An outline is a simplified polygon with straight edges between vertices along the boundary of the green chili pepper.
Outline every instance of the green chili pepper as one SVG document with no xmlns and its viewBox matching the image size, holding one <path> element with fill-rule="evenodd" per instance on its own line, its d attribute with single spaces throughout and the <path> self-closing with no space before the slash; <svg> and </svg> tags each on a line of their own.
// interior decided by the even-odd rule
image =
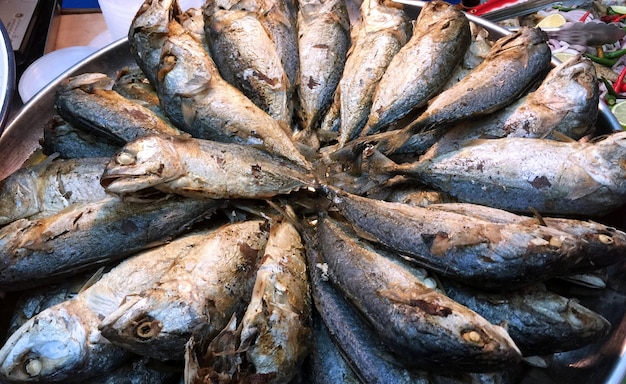
<svg viewBox="0 0 626 384">
<path fill-rule="evenodd" d="M 575 8 L 562 6 L 560 5 L 555 5 L 551 7 L 553 8 L 552 9 L 559 11 L 566 12 L 568 12 L 572 10 L 577 9 Z"/>
<path fill-rule="evenodd" d="M 617 98 L 615 96 L 607 94 L 604 99 L 606 103 L 609 107 L 615 105 L 616 103 Z"/>
<path fill-rule="evenodd" d="M 603 76 L 599 78 L 602 82 L 603 82 L 607 89 L 607 95 L 609 95 L 613 97 L 613 98 L 617 98 L 618 96 L 618 94 L 616 93 L 612 83 L 604 77 Z"/>
<path fill-rule="evenodd" d="M 610 52 L 605 52 L 604 54 L 604 58 L 609 59 L 615 59 L 620 57 L 626 54 L 626 49 L 620 49 Z"/>
<path fill-rule="evenodd" d="M 616 63 L 618 59 L 617 58 L 609 59 L 602 57 L 603 58 L 593 55 L 589 54 L 585 54 L 586 57 L 595 62 L 606 66 L 611 67 Z"/>
</svg>

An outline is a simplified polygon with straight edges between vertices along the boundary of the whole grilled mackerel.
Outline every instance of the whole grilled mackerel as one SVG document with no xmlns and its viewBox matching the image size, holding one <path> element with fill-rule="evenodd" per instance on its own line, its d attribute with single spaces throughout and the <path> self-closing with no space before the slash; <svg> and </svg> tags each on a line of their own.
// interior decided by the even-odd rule
<svg viewBox="0 0 626 384">
<path fill-rule="evenodd" d="M 211 51 L 211 55 L 223 79 L 237 88 L 267 114 L 288 127 L 291 121 L 290 97 L 292 87 L 274 42 L 259 18 L 255 7 L 248 9 L 245 1 L 238 2 L 219 0 L 210 0 L 204 6 L 205 28 L 208 44 Z M 297 56 L 297 51 L 292 54 Z"/>
<path fill-rule="evenodd" d="M 122 145 L 139 137 L 151 134 L 179 135 L 184 132 L 171 125 L 169 121 L 142 104 L 129 99 L 112 90 L 114 80 L 103 74 L 95 73 L 87 73 L 66 79 L 56 92 L 55 109 L 64 120 L 78 128 L 107 138 L 112 141 Z"/>
<path fill-rule="evenodd" d="M 65 276 L 74 275 L 101 265 L 123 259 L 136 252 L 170 240 L 175 236 L 185 232 L 192 224 L 204 219 L 213 213 L 218 204 L 212 200 L 197 200 L 180 198 L 156 201 L 149 204 L 125 202 L 113 195 L 95 202 L 77 203 L 55 214 L 34 220 L 20 219 L 0 229 L 0 290 L 14 291 L 47 284 Z"/>
<path fill-rule="evenodd" d="M 400 360 L 409 367 L 435 371 L 443 368 L 447 372 L 489 372 L 504 368 L 519 361 L 521 353 L 503 327 L 492 324 L 478 314 L 427 285 L 402 264 L 400 257 L 369 245 L 337 221 L 324 216 L 318 225 L 320 244 L 325 263 L 328 267 L 329 278 L 357 309 L 391 350 L 395 352 Z"/>
<path fill-rule="evenodd" d="M 368 238 L 411 257 L 424 267 L 468 284 L 488 288 L 513 288 L 559 275 L 582 259 L 588 250 L 584 241 L 566 232 L 534 223 L 499 223 L 434 208 L 411 206 L 359 197 L 331 187 L 324 186 L 331 200 L 347 220 L 361 233 L 366 233 Z"/>
<path fill-rule="evenodd" d="M 286 220 L 281 222 L 272 223 L 263 258 L 257 272 L 254 286 L 250 300 L 241 321 L 241 342 L 240 349 L 246 349 L 246 360 L 255 368 L 250 378 L 265 377 L 276 383 L 290 382 L 298 373 L 305 358 L 310 352 L 312 340 L 311 314 L 312 308 L 305 252 L 301 237 L 294 225 Z"/>
<path fill-rule="evenodd" d="M 233 383 L 263 382 L 268 383 L 289 383 L 299 374 L 303 360 L 309 353 L 313 337 L 311 326 L 311 302 L 304 250 L 300 236 L 294 225 L 286 221 L 271 222 L 270 232 L 262 259 L 258 268 L 251 295 L 246 300 L 248 304 L 244 314 L 231 317 L 228 323 L 216 336 L 210 333 L 198 333 L 187 343 L 185 353 L 185 383 L 201 382 L 206 377 L 221 377 Z"/>
<path fill-rule="evenodd" d="M 470 43 L 470 28 L 469 21 L 464 13 L 451 4 L 441 1 L 425 2 L 414 24 L 411 38 L 393 57 L 376 87 L 371 108 L 367 122 L 361 133 L 361 136 L 372 134 L 393 123 L 425 104 L 442 89 L 447 80 L 462 59 Z"/>
<path fill-rule="evenodd" d="M 611 325 L 607 319 L 580 304 L 576 300 L 567 298 L 547 290 L 540 284 L 508 292 L 487 292 L 459 284 L 446 278 L 442 283 L 446 294 L 452 299 L 472 309 L 493 323 L 504 325 L 524 356 L 540 356 L 577 349 L 592 343 L 598 342 L 608 335 Z"/>
<path fill-rule="evenodd" d="M 598 113 L 599 94 L 598 80 L 593 62 L 581 55 L 577 55 L 552 69 L 536 90 L 506 107 L 489 115 L 469 121 L 461 121 L 445 132 L 423 157 L 432 157 L 456 149 L 473 140 L 481 138 L 519 137 L 554 139 L 557 132 L 577 141 L 584 136 L 593 133 Z"/>
<path fill-rule="evenodd" d="M 171 137 L 151 136 L 136 140 L 126 145 L 114 156 L 106 167 L 100 181 L 107 192 L 128 197 L 139 197 L 149 195 L 156 190 L 163 193 L 180 195 L 194 198 L 213 199 L 248 198 L 260 199 L 288 193 L 311 186 L 313 182 L 312 178 L 307 172 L 290 162 L 250 146 L 183 137 Z"/>
<path fill-rule="evenodd" d="M 222 78 L 213 60 L 202 48 L 199 42 L 174 21 L 170 25 L 170 32 L 164 44 L 159 69 L 159 80 L 156 88 L 167 115 L 176 126 L 195 137 L 225 142 L 233 142 L 258 146 L 270 153 L 284 157 L 307 168 L 311 166 L 299 151 L 279 122 L 266 113 L 241 92 Z"/>
<path fill-rule="evenodd" d="M 111 342 L 129 349 L 138 354 L 164 360 L 182 360 L 185 352 L 185 344 L 193 334 L 206 334 L 213 338 L 226 326 L 233 315 L 240 316 L 245 310 L 253 289 L 257 269 L 264 252 L 268 237 L 269 228 L 263 220 L 250 220 L 224 225 L 206 234 L 191 251 L 178 258 L 167 271 L 153 285 L 126 297 L 125 301 L 101 320 L 99 328 L 103 335 Z"/>
<path fill-rule="evenodd" d="M 401 5 L 388 0 L 364 0 L 361 6 L 361 14 L 362 20 L 352 32 L 354 36 L 339 84 L 339 97 L 341 126 L 340 130 L 339 145 L 343 146 L 350 140 L 358 136 L 366 123 L 372 103 L 375 88 L 389 64 L 392 58 L 408 40 L 410 36 L 410 22 Z"/>
<path fill-rule="evenodd" d="M 425 111 L 405 127 L 398 131 L 396 135 L 379 140 L 374 136 L 363 138 L 376 143 L 380 151 L 386 154 L 392 153 L 401 146 L 415 133 L 461 120 L 489 114 L 506 106 L 527 92 L 532 85 L 543 78 L 550 69 L 551 51 L 547 44 L 547 35 L 542 30 L 535 28 L 523 27 L 517 32 L 498 39 L 483 62 L 476 67 L 460 81 L 431 99 Z"/>
<path fill-rule="evenodd" d="M 331 104 L 345 65 L 347 52 L 350 46 L 350 25 L 348 12 L 344 0 L 323 1 L 319 0 L 300 0 L 299 4 L 298 15 L 299 72 L 296 93 L 298 102 L 296 106 L 301 130 L 315 130 L 320 125 L 320 121 Z"/>
<path fill-rule="evenodd" d="M 413 163 L 394 167 L 396 173 L 410 176 L 449 194 L 461 201 L 494 207 L 510 211 L 531 213 L 535 210 L 544 215 L 584 217 L 600 217 L 623 205 L 626 188 L 625 176 L 626 132 L 616 132 L 594 142 L 559 142 L 554 140 L 526 138 L 504 138 L 473 141 L 454 151 Z"/>
<path fill-rule="evenodd" d="M 304 242 L 307 254 L 307 264 L 310 276 L 313 301 L 321 319 L 328 330 L 337 350 L 346 361 L 340 365 L 340 369 L 350 368 L 354 375 L 347 374 L 349 379 L 355 376 L 361 382 L 383 384 L 391 384 L 412 383 L 425 384 L 429 383 L 426 373 L 409 369 L 400 362 L 381 341 L 379 336 L 363 319 L 350 304 L 345 296 L 334 285 L 329 279 L 328 273 L 323 255 L 318 231 L 308 227 L 303 235 Z M 330 363 L 334 365 L 339 365 L 338 361 Z M 317 336 L 314 342 L 318 343 Z"/>
<path fill-rule="evenodd" d="M 161 275 L 171 268 L 177 258 L 192 249 L 204 235 L 195 233 L 177 238 L 168 243 L 139 253 L 120 263 L 89 287 L 78 293 L 75 297 L 48 308 L 35 315 L 9 336 L 4 345 L 0 350 L 0 378 L 13 381 L 68 382 L 85 382 L 89 378 L 105 374 L 132 358 L 131 351 L 113 344 L 102 336 L 98 329 L 101 320 L 120 305 L 127 295 L 135 294 L 153 285 Z"/>
</svg>

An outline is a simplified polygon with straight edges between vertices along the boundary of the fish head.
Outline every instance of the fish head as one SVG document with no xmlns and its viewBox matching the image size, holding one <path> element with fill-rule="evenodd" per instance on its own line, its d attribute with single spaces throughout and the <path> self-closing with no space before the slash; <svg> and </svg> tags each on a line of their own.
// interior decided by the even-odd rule
<svg viewBox="0 0 626 384">
<path fill-rule="evenodd" d="M 144 28 L 159 31 L 167 29 L 167 21 L 176 15 L 181 13 L 178 3 L 173 0 L 151 0 L 147 1 L 144 1 L 138 10 L 134 18 L 132 27 L 140 30 Z"/>
<path fill-rule="evenodd" d="M 141 355 L 148 356 L 163 360 L 179 359 L 183 356 L 185 343 L 189 340 L 190 336 L 198 327 L 208 323 L 208 319 L 199 314 L 189 303 L 170 295 L 161 295 L 152 290 L 150 294 L 127 297 L 117 310 L 108 315 L 100 324 L 100 330 L 104 337 L 115 343 Z"/>
<path fill-rule="evenodd" d="M 547 126 L 556 126 L 556 130 L 574 139 L 578 139 L 588 133 L 596 121 L 599 109 L 598 102 L 600 93 L 598 78 L 592 61 L 583 56 L 578 54 L 560 64 L 551 70 L 536 91 L 528 95 L 527 105 L 538 113 Z"/>
<path fill-rule="evenodd" d="M 175 89 L 177 94 L 184 98 L 190 98 L 196 95 L 203 96 L 211 87 L 212 74 L 218 72 L 217 68 L 214 63 L 204 51 L 199 41 L 194 38 L 181 24 L 173 20 L 169 25 L 168 36 L 163 45 L 160 59 L 158 75 L 158 86 L 164 89 Z"/>
<path fill-rule="evenodd" d="M 140 138 L 125 145 L 108 163 L 101 178 L 101 184 L 108 193 L 119 194 L 128 194 L 152 188 L 160 184 L 166 183 L 185 175 L 184 165 L 179 156 L 169 137 L 155 135 Z"/>
<path fill-rule="evenodd" d="M 88 353 L 87 348 L 89 335 L 79 317 L 60 307 L 55 306 L 45 310 L 29 320 L 10 336 L 0 351 L 0 374 L 10 381 L 55 381 L 67 377 L 75 369 L 80 366 Z"/>
</svg>

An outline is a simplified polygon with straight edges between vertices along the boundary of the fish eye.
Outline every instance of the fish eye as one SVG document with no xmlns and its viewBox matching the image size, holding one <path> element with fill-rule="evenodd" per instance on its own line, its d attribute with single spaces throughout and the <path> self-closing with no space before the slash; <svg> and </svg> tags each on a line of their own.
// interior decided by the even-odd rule
<svg viewBox="0 0 626 384">
<path fill-rule="evenodd" d="M 604 234 L 600 234 L 599 237 L 600 242 L 601 242 L 604 244 L 612 244 L 614 243 L 614 239 L 610 236 Z"/>
<path fill-rule="evenodd" d="M 125 166 L 134 164 L 136 159 L 135 156 L 127 152 L 122 152 L 118 154 L 116 158 L 116 162 L 121 165 L 125 165 Z"/>
<path fill-rule="evenodd" d="M 39 359 L 35 358 L 28 358 L 24 363 L 24 372 L 30 376 L 31 377 L 35 377 L 39 375 L 41 373 L 43 366 L 42 362 Z"/>
<path fill-rule="evenodd" d="M 163 325 L 160 321 L 149 318 L 139 321 L 136 326 L 134 330 L 134 334 L 138 337 L 142 339 L 148 339 L 153 337 L 159 334 L 163 326 Z"/>
<path fill-rule="evenodd" d="M 485 343 L 480 333 L 475 330 L 470 330 L 462 332 L 461 337 L 462 337 L 464 341 L 475 344 L 479 346 L 484 346 Z"/>
</svg>

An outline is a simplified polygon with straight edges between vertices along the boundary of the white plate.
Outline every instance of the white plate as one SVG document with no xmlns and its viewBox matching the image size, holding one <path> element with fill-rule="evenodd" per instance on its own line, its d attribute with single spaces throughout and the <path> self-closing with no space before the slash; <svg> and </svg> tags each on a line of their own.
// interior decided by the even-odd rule
<svg viewBox="0 0 626 384">
<path fill-rule="evenodd" d="M 49 53 L 36 60 L 25 70 L 21 77 L 18 85 L 18 89 L 21 99 L 25 103 L 47 85 L 70 68 L 99 49 L 95 47 L 83 46 L 74 46 L 60 49 Z"/>
<path fill-rule="evenodd" d="M 13 51 L 9 37 L 5 27 L 0 19 L 0 102 L 0 135 L 3 131 L 4 126 L 9 111 L 15 85 L 15 64 Z"/>
</svg>

